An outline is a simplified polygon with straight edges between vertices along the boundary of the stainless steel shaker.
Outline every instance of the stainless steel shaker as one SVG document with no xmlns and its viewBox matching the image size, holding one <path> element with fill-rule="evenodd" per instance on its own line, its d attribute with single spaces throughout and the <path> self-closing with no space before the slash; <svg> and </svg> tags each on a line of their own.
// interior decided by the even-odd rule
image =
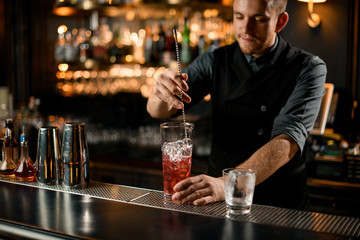
<svg viewBox="0 0 360 240">
<path fill-rule="evenodd" d="M 66 123 L 64 127 L 63 133 L 62 148 L 61 157 L 63 165 L 63 181 L 62 183 L 64 187 L 78 188 L 76 187 L 84 188 L 88 187 L 90 182 L 89 169 L 89 162 L 87 142 L 85 129 L 86 123 Z"/>
<path fill-rule="evenodd" d="M 62 170 L 60 154 L 60 146 L 59 129 L 56 127 L 41 127 L 38 131 L 38 135 L 37 154 L 36 158 L 37 178 L 37 182 L 44 184 L 60 184 L 62 176 Z"/>
</svg>

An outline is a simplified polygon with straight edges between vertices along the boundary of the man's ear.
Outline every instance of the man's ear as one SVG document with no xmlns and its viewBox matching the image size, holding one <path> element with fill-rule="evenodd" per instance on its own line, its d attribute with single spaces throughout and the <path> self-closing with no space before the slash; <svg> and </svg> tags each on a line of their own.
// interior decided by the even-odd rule
<svg viewBox="0 0 360 240">
<path fill-rule="evenodd" d="M 286 25 L 288 21 L 289 17 L 288 13 L 286 12 L 282 12 L 284 13 L 281 13 L 278 19 L 276 27 L 276 33 L 279 33 Z"/>
</svg>

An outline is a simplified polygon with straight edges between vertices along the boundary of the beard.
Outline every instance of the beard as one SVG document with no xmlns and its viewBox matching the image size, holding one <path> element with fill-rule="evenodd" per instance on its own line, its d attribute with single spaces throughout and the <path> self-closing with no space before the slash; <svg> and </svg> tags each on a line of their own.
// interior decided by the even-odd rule
<svg viewBox="0 0 360 240">
<path fill-rule="evenodd" d="M 256 37 L 250 36 L 243 36 L 239 34 L 239 35 L 236 36 L 236 38 L 241 50 L 244 54 L 251 55 L 255 57 L 261 56 L 262 55 L 268 51 L 268 49 L 270 49 L 273 44 L 273 40 L 270 38 L 264 39 L 260 39 Z"/>
</svg>

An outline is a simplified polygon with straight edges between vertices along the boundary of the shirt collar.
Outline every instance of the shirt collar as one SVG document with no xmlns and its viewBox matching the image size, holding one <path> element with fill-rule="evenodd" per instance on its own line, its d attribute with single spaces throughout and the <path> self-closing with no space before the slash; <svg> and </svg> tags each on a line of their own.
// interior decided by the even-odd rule
<svg viewBox="0 0 360 240">
<path fill-rule="evenodd" d="M 263 55 L 258 57 L 254 57 L 250 55 L 246 54 L 244 54 L 246 59 L 248 63 L 253 62 L 258 65 L 262 65 L 263 64 L 272 57 L 272 54 L 275 50 L 277 46 L 279 41 L 278 36 L 279 35 L 276 35 L 275 42 L 271 48 L 270 48 L 268 52 L 267 52 Z"/>
</svg>

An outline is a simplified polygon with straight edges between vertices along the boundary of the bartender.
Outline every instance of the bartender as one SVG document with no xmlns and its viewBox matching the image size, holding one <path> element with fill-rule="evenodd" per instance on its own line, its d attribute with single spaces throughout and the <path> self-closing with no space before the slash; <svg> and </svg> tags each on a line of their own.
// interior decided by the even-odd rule
<svg viewBox="0 0 360 240">
<path fill-rule="evenodd" d="M 320 58 L 291 45 L 278 34 L 286 25 L 289 17 L 286 11 L 287 0 L 233 0 L 233 15 L 235 43 L 207 52 L 200 56 L 179 75 L 176 71 L 169 69 L 157 77 L 153 91 L 147 102 L 147 110 L 152 117 L 161 119 L 179 115 L 182 108 L 187 109 L 199 102 L 210 92 L 212 101 L 212 136 L 211 153 L 209 161 L 208 175 L 200 175 L 188 178 L 175 185 L 172 200 L 177 203 L 184 204 L 204 205 L 212 202 L 225 200 L 222 170 L 231 167 L 251 168 L 257 172 L 254 203 L 289 208 L 304 209 L 308 203 L 305 162 L 302 156 L 306 139 L 314 124 L 321 104 L 326 76 L 326 65 Z"/>
</svg>

